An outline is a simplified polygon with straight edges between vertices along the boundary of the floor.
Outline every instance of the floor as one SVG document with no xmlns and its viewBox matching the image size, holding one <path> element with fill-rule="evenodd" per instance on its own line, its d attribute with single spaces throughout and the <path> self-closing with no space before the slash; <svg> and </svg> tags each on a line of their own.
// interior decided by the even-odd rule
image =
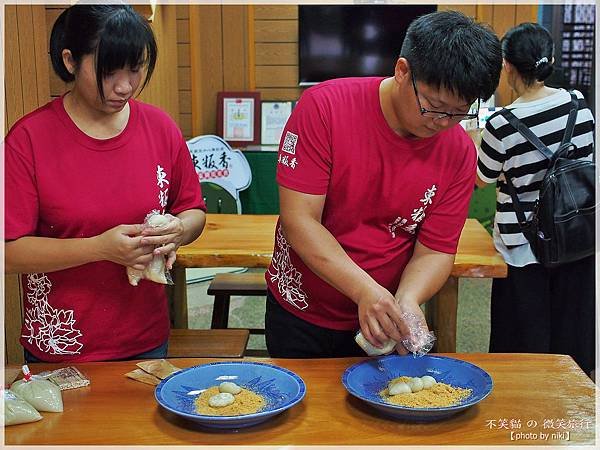
<svg viewBox="0 0 600 450">
<path fill-rule="evenodd" d="M 489 341 L 489 303 L 491 288 L 491 279 L 461 279 L 459 283 L 459 300 L 457 334 L 457 352 L 487 352 Z M 189 327 L 199 329 L 210 328 L 212 309 L 213 297 L 205 294 L 211 279 L 207 279 L 207 268 L 197 273 L 188 273 L 188 315 Z M 233 296 L 231 300 L 229 326 L 233 328 L 264 328 L 264 321 L 265 301 L 264 297 L 240 297 Z M 248 345 L 248 349 L 265 349 L 264 336 L 258 336 L 252 335 Z M 233 269 L 221 269 L 221 271 L 229 271 Z M 262 269 L 248 269 L 258 271 Z"/>
</svg>

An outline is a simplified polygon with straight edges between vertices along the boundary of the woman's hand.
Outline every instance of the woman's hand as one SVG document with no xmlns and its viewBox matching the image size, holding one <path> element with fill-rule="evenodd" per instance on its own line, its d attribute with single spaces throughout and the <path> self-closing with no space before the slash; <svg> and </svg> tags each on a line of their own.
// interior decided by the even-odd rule
<svg viewBox="0 0 600 450">
<path fill-rule="evenodd" d="M 176 258 L 176 251 L 183 242 L 185 229 L 181 219 L 170 214 L 165 214 L 165 217 L 170 218 L 167 224 L 157 227 L 145 227 L 141 233 L 142 237 L 141 241 L 142 245 L 150 245 L 153 249 L 153 255 L 167 255 L 166 265 L 167 269 L 171 270 Z"/>
<path fill-rule="evenodd" d="M 140 234 L 143 228 L 143 225 L 118 225 L 95 237 L 95 245 L 102 260 L 106 260 L 142 271 L 151 260 L 153 256 L 154 246 L 146 244 L 142 242 L 143 238 Z"/>
</svg>

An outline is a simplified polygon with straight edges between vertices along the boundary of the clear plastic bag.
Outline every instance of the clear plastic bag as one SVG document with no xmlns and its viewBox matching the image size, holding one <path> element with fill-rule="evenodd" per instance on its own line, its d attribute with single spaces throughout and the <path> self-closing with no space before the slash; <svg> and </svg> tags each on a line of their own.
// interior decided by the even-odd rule
<svg viewBox="0 0 600 450">
<path fill-rule="evenodd" d="M 8 390 L 3 390 L 2 394 L 4 401 L 4 425 L 13 425 L 38 421 L 42 419 L 42 417 L 34 407 L 17 394 Z"/>
<path fill-rule="evenodd" d="M 55 384 L 41 377 L 37 377 L 31 374 L 26 364 L 23 368 L 24 378 L 16 381 L 11 386 L 9 390 L 17 394 L 39 411 L 54 412 L 62 412 L 63 408 L 62 395 L 59 387 Z"/>
<path fill-rule="evenodd" d="M 137 286 L 142 279 L 146 279 L 161 284 L 173 284 L 171 276 L 166 266 L 166 257 L 163 255 L 154 255 L 152 260 L 143 271 L 127 267 L 127 272 L 129 283 L 133 286 Z M 172 217 L 170 214 L 162 215 L 155 211 L 147 215 L 143 225 L 146 227 L 156 228 L 164 226 L 169 223 Z"/>
<path fill-rule="evenodd" d="M 405 348 L 415 356 L 423 356 L 431 350 L 435 341 L 435 336 L 433 332 L 428 330 L 427 327 L 419 317 L 412 313 L 404 312 L 401 317 L 409 327 L 409 334 L 403 337 L 400 341 Z M 375 356 L 387 354 L 393 351 L 398 343 L 390 339 L 381 349 L 374 346 L 364 338 L 363 334 L 359 331 L 355 337 L 357 344 L 370 356 Z"/>
</svg>

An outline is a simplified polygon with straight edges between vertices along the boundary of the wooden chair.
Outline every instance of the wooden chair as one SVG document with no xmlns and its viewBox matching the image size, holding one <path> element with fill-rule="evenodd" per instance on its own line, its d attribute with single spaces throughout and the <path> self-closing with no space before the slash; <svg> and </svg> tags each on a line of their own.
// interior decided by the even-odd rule
<svg viewBox="0 0 600 450">
<path fill-rule="evenodd" d="M 243 357 L 249 337 L 249 329 L 171 329 L 168 347 L 168 358 L 201 357 L 210 357 L 239 358 Z"/>
<path fill-rule="evenodd" d="M 227 329 L 229 316 L 230 296 L 237 295 L 266 296 L 267 292 L 266 283 L 263 272 L 258 273 L 250 272 L 251 273 L 233 274 L 217 274 L 208 287 L 207 294 L 215 296 L 212 320 L 211 325 L 212 329 Z M 263 357 L 269 356 L 267 350 L 253 349 L 246 349 L 245 355 Z M 249 333 L 253 335 L 264 335 L 266 330 L 258 328 L 250 328 Z"/>
<path fill-rule="evenodd" d="M 211 326 L 212 329 L 226 329 L 228 325 L 230 298 L 233 295 L 266 296 L 267 292 L 266 282 L 264 277 L 264 273 L 251 273 L 233 274 L 224 273 L 216 275 L 209 285 L 207 291 L 208 295 L 214 295 L 215 298 Z M 257 334 L 264 335 L 264 329 L 249 328 L 250 334 Z"/>
</svg>

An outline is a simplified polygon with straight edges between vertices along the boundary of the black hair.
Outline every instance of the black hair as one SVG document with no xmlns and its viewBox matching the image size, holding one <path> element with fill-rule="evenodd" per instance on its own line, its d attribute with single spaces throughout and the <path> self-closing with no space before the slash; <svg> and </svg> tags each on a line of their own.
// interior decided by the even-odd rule
<svg viewBox="0 0 600 450">
<path fill-rule="evenodd" d="M 536 81 L 543 81 L 551 75 L 554 69 L 553 63 L 554 45 L 552 37 L 548 30 L 536 23 L 523 23 L 508 30 L 501 41 L 503 55 L 506 60 L 515 67 L 522 79 L 525 86 L 529 87 Z"/>
<path fill-rule="evenodd" d="M 407 59 L 414 77 L 435 88 L 445 88 L 464 100 L 471 102 L 478 98 L 486 100 L 493 94 L 498 85 L 502 66 L 502 57 L 499 39 L 489 26 L 479 23 L 459 12 L 453 11 L 439 11 L 416 18 L 409 26 L 399 55 Z"/>
<path fill-rule="evenodd" d="M 158 50 L 153 32 L 147 22 L 130 5 L 81 5 L 77 4 L 68 8 L 59 15 L 52 29 L 50 39 L 50 55 L 53 68 L 57 75 L 65 82 L 72 82 L 76 77 L 68 71 L 63 62 L 62 53 L 64 49 L 70 50 L 76 65 L 79 65 L 83 56 L 93 54 L 96 71 L 97 84 L 100 96 L 104 100 L 102 81 L 109 73 L 127 66 L 133 68 L 147 66 L 147 74 L 141 89 L 143 89 L 151 78 L 156 62 Z"/>
</svg>

